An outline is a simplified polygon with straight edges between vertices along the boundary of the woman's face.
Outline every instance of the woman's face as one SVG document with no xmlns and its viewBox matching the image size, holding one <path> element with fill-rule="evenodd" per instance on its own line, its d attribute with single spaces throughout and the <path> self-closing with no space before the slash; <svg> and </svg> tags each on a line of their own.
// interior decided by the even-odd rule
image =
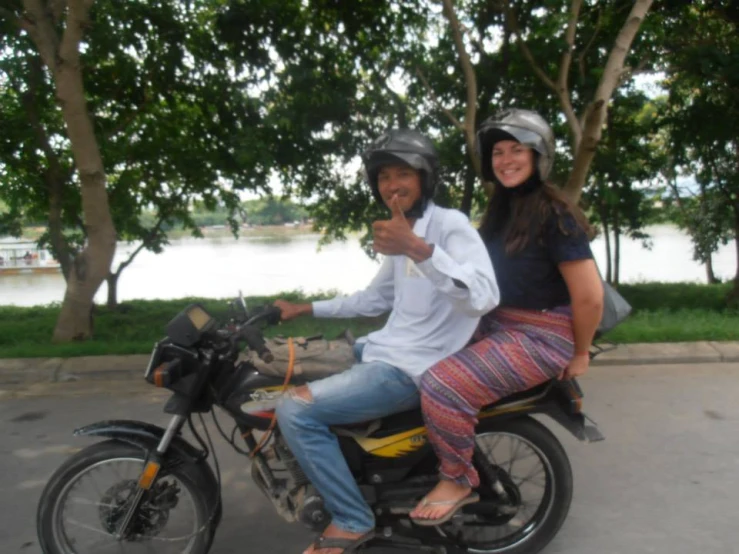
<svg viewBox="0 0 739 554">
<path fill-rule="evenodd" d="M 492 166 L 495 177 L 505 188 L 513 188 L 518 186 L 525 182 L 534 172 L 534 154 L 532 149 L 514 140 L 502 140 L 495 143 L 492 150 Z"/>
</svg>

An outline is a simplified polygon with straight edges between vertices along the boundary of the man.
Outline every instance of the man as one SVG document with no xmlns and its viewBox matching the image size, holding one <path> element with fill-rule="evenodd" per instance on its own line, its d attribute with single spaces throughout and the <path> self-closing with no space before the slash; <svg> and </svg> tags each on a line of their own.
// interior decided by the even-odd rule
<svg viewBox="0 0 739 554">
<path fill-rule="evenodd" d="M 374 222 L 374 250 L 386 256 L 377 275 L 366 289 L 345 297 L 305 304 L 294 304 L 281 300 L 276 301 L 284 321 L 306 314 L 322 317 L 376 316 L 390 311 L 386 326 L 357 341 L 362 349 L 360 361 L 345 372 L 300 387 L 284 398 L 276 410 L 281 432 L 309 479 L 321 495 L 333 521 L 306 553 L 337 554 L 350 551 L 374 537 L 374 518 L 342 456 L 336 436 L 329 430 L 332 425 L 360 423 L 419 406 L 418 383 L 424 371 L 436 362 L 466 346 L 482 316 L 498 304 L 499 294 L 490 258 L 479 235 L 462 213 L 436 206 L 432 200 L 438 178 L 438 156 L 430 140 L 414 130 L 393 130 L 382 136 L 362 156 L 368 182 L 375 198 L 390 208 L 392 219 Z"/>
</svg>

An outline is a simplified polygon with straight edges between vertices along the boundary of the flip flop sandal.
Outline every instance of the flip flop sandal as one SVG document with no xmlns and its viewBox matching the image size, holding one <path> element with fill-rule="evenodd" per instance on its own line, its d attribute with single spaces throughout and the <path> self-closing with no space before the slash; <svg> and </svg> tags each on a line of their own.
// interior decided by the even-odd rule
<svg viewBox="0 0 739 554">
<path fill-rule="evenodd" d="M 425 497 L 421 504 L 422 507 L 437 506 L 451 506 L 451 509 L 443 516 L 437 519 L 411 518 L 411 521 L 417 525 L 422 526 L 437 526 L 447 522 L 464 506 L 479 502 L 480 498 L 478 494 L 472 493 L 458 501 L 446 500 L 448 501 L 436 501 L 430 502 Z"/>
<path fill-rule="evenodd" d="M 314 549 L 319 551 L 323 549 L 342 549 L 342 554 L 346 554 L 354 552 L 358 547 L 363 545 L 371 540 L 375 537 L 375 531 L 371 530 L 365 534 L 355 539 L 346 538 L 330 537 L 320 536 L 312 545 Z"/>
</svg>

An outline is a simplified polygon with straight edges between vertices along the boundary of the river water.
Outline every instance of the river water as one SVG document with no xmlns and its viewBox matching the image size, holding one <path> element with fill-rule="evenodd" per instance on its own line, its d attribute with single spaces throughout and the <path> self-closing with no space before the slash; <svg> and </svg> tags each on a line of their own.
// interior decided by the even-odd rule
<svg viewBox="0 0 739 554">
<path fill-rule="evenodd" d="M 280 237 L 259 237 L 246 235 L 236 239 L 231 237 L 175 240 L 159 255 L 146 251 L 141 252 L 132 265 L 125 269 L 119 282 L 119 300 L 144 299 L 170 299 L 187 297 L 228 298 L 235 296 L 240 288 L 247 295 L 268 295 L 290 290 L 302 290 L 307 293 L 332 290 L 349 293 L 366 286 L 378 269 L 378 263 L 368 258 L 360 248 L 358 238 L 326 245 L 317 251 L 319 234 L 305 234 Z M 690 239 L 676 228 L 669 226 L 654 226 L 647 229 L 652 238 L 653 246 L 651 250 L 644 249 L 641 242 L 621 238 L 621 282 L 659 281 L 666 282 L 705 282 L 705 268 L 693 260 Z M 0 305 L 32 306 L 60 302 L 63 298 L 65 284 L 61 274 L 0 276 Z M 714 271 L 719 278 L 728 279 L 734 276 L 737 262 L 735 244 L 722 246 L 714 258 Z M 605 250 L 602 238 L 598 238 L 592 245 L 596 260 L 604 268 Z M 121 242 L 117 250 L 115 268 L 136 247 Z M 97 301 L 104 302 L 107 294 L 105 284 L 96 295 Z"/>
</svg>

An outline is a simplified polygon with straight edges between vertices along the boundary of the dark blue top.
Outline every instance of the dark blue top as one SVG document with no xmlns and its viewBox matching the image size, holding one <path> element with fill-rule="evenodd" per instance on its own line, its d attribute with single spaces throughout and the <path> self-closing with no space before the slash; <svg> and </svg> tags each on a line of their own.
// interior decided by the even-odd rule
<svg viewBox="0 0 739 554">
<path fill-rule="evenodd" d="M 557 267 L 559 263 L 593 258 L 588 238 L 571 214 L 561 215 L 564 232 L 558 223 L 558 216 L 553 213 L 542 227 L 540 236 L 533 236 L 524 248 L 510 256 L 505 253 L 505 235 L 502 231 L 486 242 L 501 294 L 500 306 L 540 310 L 549 309 L 570 304 L 570 297 L 566 284 Z"/>
</svg>

